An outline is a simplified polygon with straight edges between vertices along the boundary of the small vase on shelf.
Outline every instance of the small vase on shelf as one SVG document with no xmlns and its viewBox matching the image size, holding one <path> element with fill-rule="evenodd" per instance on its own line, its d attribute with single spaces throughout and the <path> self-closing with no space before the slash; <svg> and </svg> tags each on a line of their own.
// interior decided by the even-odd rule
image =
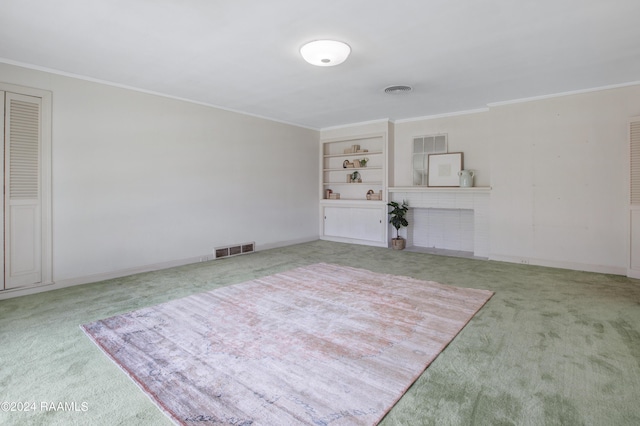
<svg viewBox="0 0 640 426">
<path fill-rule="evenodd" d="M 473 179 L 475 175 L 474 171 L 472 170 L 462 170 L 458 172 L 460 179 L 460 187 L 463 188 L 473 187 Z"/>
</svg>

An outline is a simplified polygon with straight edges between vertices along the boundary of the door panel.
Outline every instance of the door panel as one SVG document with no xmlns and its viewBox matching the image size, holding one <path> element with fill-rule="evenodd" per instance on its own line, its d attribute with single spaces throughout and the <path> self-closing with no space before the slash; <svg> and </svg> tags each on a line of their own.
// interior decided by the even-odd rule
<svg viewBox="0 0 640 426">
<path fill-rule="evenodd" d="M 384 242 L 384 227 L 387 223 L 383 223 L 382 211 L 380 208 L 350 207 L 330 207 L 328 206 L 324 208 L 324 225 L 323 236 L 354 239 L 375 242 Z"/>
<path fill-rule="evenodd" d="M 41 282 L 42 267 L 41 192 L 40 168 L 41 162 L 41 98 L 5 92 L 4 150 L 5 160 L 4 186 L 5 190 L 4 207 L 4 234 L 5 240 L 4 249 L 5 289 L 34 284 Z"/>
<path fill-rule="evenodd" d="M 19 201 L 14 201 L 9 208 L 8 216 L 10 220 L 7 240 L 10 244 L 7 251 L 10 256 L 7 260 L 6 265 L 9 288 L 39 283 L 41 278 L 40 221 L 39 206 L 35 206 L 30 201 L 23 204 Z"/>
</svg>

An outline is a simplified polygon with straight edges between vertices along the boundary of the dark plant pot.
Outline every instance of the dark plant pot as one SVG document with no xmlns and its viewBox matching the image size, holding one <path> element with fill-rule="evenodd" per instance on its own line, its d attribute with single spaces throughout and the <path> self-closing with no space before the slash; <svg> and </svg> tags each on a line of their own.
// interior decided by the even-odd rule
<svg viewBox="0 0 640 426">
<path fill-rule="evenodd" d="M 395 250 L 401 250 L 405 249 L 406 244 L 406 240 L 404 238 L 400 237 L 396 238 L 392 238 L 392 248 Z"/>
</svg>

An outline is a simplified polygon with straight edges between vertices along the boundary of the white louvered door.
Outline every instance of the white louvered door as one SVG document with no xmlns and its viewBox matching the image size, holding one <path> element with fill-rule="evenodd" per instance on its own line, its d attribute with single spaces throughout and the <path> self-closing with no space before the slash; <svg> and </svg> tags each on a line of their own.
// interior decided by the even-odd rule
<svg viewBox="0 0 640 426">
<path fill-rule="evenodd" d="M 40 186 L 41 154 L 41 117 L 42 109 L 41 98 L 5 92 L 4 113 L 4 273 L 4 288 L 8 289 L 36 284 L 42 282 L 42 190 Z"/>
<path fill-rule="evenodd" d="M 629 132 L 630 138 L 630 223 L 629 236 L 630 234 L 628 276 L 635 278 L 640 278 L 640 117 L 635 117 L 630 122 Z"/>
</svg>

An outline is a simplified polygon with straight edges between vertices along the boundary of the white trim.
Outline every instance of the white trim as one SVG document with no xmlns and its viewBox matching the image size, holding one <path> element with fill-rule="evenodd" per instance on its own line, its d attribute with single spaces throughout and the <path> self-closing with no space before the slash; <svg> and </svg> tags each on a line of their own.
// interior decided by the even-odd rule
<svg viewBox="0 0 640 426">
<path fill-rule="evenodd" d="M 607 90 L 622 88 L 631 86 L 640 85 L 640 81 L 635 81 L 633 82 L 623 83 L 611 85 L 572 91 L 563 92 L 552 94 L 536 96 L 511 100 L 488 103 L 487 106 L 490 108 L 510 105 L 515 104 L 549 99 L 561 97 L 588 93 Z"/>
<path fill-rule="evenodd" d="M 640 85 L 640 81 L 630 82 L 552 94 L 487 103 L 486 107 L 475 109 L 450 112 L 425 116 L 397 119 L 384 118 L 367 121 L 320 128 L 299 124 L 238 110 L 209 103 L 189 99 L 108 81 L 54 69 L 26 63 L 0 57 L 0 63 L 35 70 L 110 86 L 162 97 L 213 108 L 297 127 L 318 131 L 323 131 L 340 129 L 383 122 L 390 122 L 396 124 L 473 114 L 487 112 L 492 108 L 502 106 L 586 93 L 612 89 L 622 88 L 630 86 Z"/>
<path fill-rule="evenodd" d="M 603 265 L 589 264 L 574 262 L 568 262 L 529 258 L 519 257 L 509 255 L 491 254 L 488 260 L 520 264 L 524 264 L 547 267 L 572 270 L 583 272 L 601 273 L 605 274 L 622 275 L 627 275 L 627 268 L 623 267 Z"/>
<path fill-rule="evenodd" d="M 319 240 L 341 243 L 363 245 L 367 246 L 382 247 L 384 248 L 389 247 L 389 243 L 385 241 L 386 242 L 381 242 L 373 241 L 342 237 L 332 236 L 321 236 Z"/>
<path fill-rule="evenodd" d="M 0 300 L 64 288 L 79 285 L 98 282 L 111 279 L 132 275 L 139 273 L 148 272 L 180 266 L 199 262 L 204 258 L 211 259 L 211 253 L 191 258 L 148 265 L 109 272 L 94 274 L 86 276 L 60 280 L 48 285 L 43 285 L 11 289 L 0 292 Z"/>
<path fill-rule="evenodd" d="M 522 98 L 504 101 L 491 102 L 486 104 L 487 106 L 482 108 L 467 110 L 444 113 L 425 116 L 392 120 L 388 120 L 395 124 L 400 124 L 418 121 L 429 120 L 443 118 L 466 115 L 488 112 L 491 108 L 516 104 L 568 96 L 608 90 L 640 85 L 640 81 L 629 82 L 617 84 L 597 87 L 577 90 L 537 96 L 526 98 Z M 346 125 L 340 127 L 349 127 Z"/>
<path fill-rule="evenodd" d="M 373 124 L 394 122 L 388 118 L 383 118 L 367 121 L 340 125 L 321 128 L 320 131 L 329 131 L 342 129 L 356 127 L 369 125 Z"/>
<path fill-rule="evenodd" d="M 305 128 L 311 130 L 319 131 L 321 129 L 313 127 L 290 122 L 260 115 L 237 110 L 205 102 L 188 99 L 163 93 L 135 87 L 100 79 L 76 74 L 64 71 L 49 68 L 20 62 L 0 57 L 0 63 L 4 63 L 10 65 L 49 73 L 62 76 L 105 85 L 147 94 L 194 104 L 218 109 L 243 115 L 288 125 L 301 128 Z"/>
<path fill-rule="evenodd" d="M 305 238 L 301 238 L 297 239 L 278 242 L 266 244 L 260 244 L 256 243 L 255 251 L 262 251 L 272 249 L 285 247 L 300 244 L 301 244 L 319 240 L 319 235 L 314 235 Z"/>
<path fill-rule="evenodd" d="M 42 142 L 42 162 L 40 169 L 42 176 L 41 180 L 42 188 L 41 194 L 42 216 L 42 283 L 45 285 L 53 282 L 53 240 L 52 236 L 53 232 L 52 217 L 52 93 L 49 91 L 43 91 L 41 96 Z"/>
<path fill-rule="evenodd" d="M 626 184 L 626 191 L 628 199 L 629 212 L 628 213 L 628 219 L 626 225 L 627 242 L 626 247 L 627 271 L 627 276 L 633 278 L 640 278 L 640 271 L 632 268 L 634 262 L 632 258 L 634 255 L 632 248 L 633 242 L 633 237 L 632 232 L 634 223 L 633 218 L 633 212 L 640 209 L 640 205 L 636 205 L 632 204 L 632 166 L 633 160 L 631 156 L 632 146 L 632 124 L 640 121 L 640 116 L 633 116 L 629 118 L 627 125 L 628 137 L 627 148 L 628 160 L 625 165 L 628 178 Z"/>
<path fill-rule="evenodd" d="M 406 187 L 392 187 L 388 188 L 389 193 L 398 192 L 447 192 L 451 193 L 472 192 L 490 192 L 492 188 L 490 186 L 486 187 L 440 187 L 416 186 L 410 186 Z"/>
<path fill-rule="evenodd" d="M 444 113 L 427 116 L 409 118 L 403 119 L 399 119 L 394 121 L 395 124 L 401 124 L 405 123 L 418 121 L 435 119 L 466 115 L 488 112 L 489 108 L 487 107 L 481 108 L 461 111 Z"/>
<path fill-rule="evenodd" d="M 79 277 L 65 279 L 43 285 L 24 287 L 0 291 L 0 300 L 65 288 L 80 285 L 93 283 L 132 275 L 142 273 L 156 271 L 166 269 L 213 260 L 211 252 L 198 256 L 188 258 L 146 265 L 114 271 L 95 274 Z M 258 248 L 257 243 L 255 247 L 255 252 L 309 242 L 318 240 L 318 235 L 306 238 L 262 245 Z M 219 258 L 217 262 L 222 261 Z"/>
<path fill-rule="evenodd" d="M 375 133 L 360 134 L 351 136 L 339 137 L 334 137 L 320 140 L 320 147 L 321 149 L 320 154 L 322 158 L 324 154 L 322 149 L 324 143 L 343 142 L 376 138 L 382 138 L 384 143 L 386 142 L 387 132 L 373 132 Z M 363 153 L 356 153 L 359 154 L 365 154 Z M 337 154 L 340 155 L 346 155 L 344 154 Z"/>
<path fill-rule="evenodd" d="M 640 279 L 640 271 L 635 270 L 631 269 L 627 269 L 627 274 L 625 275 L 629 278 L 638 279 Z"/>
</svg>

